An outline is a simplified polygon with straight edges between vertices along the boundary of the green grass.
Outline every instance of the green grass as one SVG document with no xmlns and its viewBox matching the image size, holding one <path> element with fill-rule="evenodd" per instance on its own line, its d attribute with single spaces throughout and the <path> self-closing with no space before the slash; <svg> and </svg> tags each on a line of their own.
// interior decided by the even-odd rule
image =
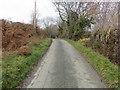
<svg viewBox="0 0 120 90">
<path fill-rule="evenodd" d="M 32 49 L 32 55 L 27 56 L 15 55 L 11 55 L 6 58 L 3 59 L 3 64 L 2 79 L 2 88 L 14 88 L 19 85 L 24 78 L 25 78 L 28 73 L 32 68 L 33 66 L 37 64 L 38 60 L 43 56 L 49 47 L 51 43 L 51 39 L 45 39 L 38 45 L 34 46 L 30 46 Z"/>
<path fill-rule="evenodd" d="M 96 52 L 95 53 L 92 49 L 86 48 L 87 47 L 83 46 L 83 43 L 77 42 L 71 40 L 65 39 L 67 41 L 71 44 L 78 50 L 81 51 L 79 52 L 85 56 L 83 57 L 86 57 L 89 63 L 90 62 L 91 64 L 102 77 L 105 82 L 107 83 L 109 89 L 110 88 L 118 88 L 118 82 L 119 84 L 118 76 L 120 76 L 120 72 L 118 72 L 118 66 L 113 64 L 114 63 L 111 63 L 108 59 Z"/>
</svg>

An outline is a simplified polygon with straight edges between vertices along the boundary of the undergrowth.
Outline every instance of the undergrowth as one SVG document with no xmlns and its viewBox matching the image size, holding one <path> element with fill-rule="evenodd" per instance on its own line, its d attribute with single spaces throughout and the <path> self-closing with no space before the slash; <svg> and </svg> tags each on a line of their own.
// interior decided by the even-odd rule
<svg viewBox="0 0 120 90">
<path fill-rule="evenodd" d="M 31 45 L 30 47 L 32 50 L 32 55 L 25 56 L 23 55 L 12 55 L 8 56 L 5 58 L 3 60 L 2 69 L 3 67 L 2 72 L 2 88 L 14 88 L 18 85 L 19 85 L 21 81 L 25 78 L 28 73 L 32 68 L 33 66 L 37 64 L 38 60 L 43 56 L 49 47 L 51 43 L 51 39 L 45 39 L 41 41 L 42 42 L 37 45 Z"/>
</svg>

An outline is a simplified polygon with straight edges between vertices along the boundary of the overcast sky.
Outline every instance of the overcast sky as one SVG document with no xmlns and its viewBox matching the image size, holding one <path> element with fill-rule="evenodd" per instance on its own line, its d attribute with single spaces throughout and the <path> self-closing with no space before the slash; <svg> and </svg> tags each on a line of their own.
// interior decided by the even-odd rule
<svg viewBox="0 0 120 90">
<path fill-rule="evenodd" d="M 17 22 L 18 20 L 18 22 L 22 22 L 29 23 L 30 22 L 30 18 L 32 13 L 34 9 L 34 1 L 36 0 L 0 0 L 0 19 L 9 19 L 9 20 Z M 43 19 L 45 17 L 56 17 L 59 15 L 57 14 L 59 13 L 55 12 L 55 8 L 53 4 L 52 5 L 52 0 L 37 0 L 37 8 L 40 15 L 39 14 L 40 19 Z M 69 1 L 75 1 L 73 0 L 66 0 Z M 90 1 L 92 0 L 88 0 L 86 1 Z M 83 1 L 85 0 L 81 0 Z M 116 0 L 112 0 L 114 1 Z"/>
<path fill-rule="evenodd" d="M 30 21 L 31 13 L 33 12 L 34 8 L 34 1 L 36 0 L 0 0 L 0 19 L 8 19 L 15 22 L 19 21 L 17 22 L 22 22 L 29 23 Z M 40 15 L 39 14 L 40 19 L 43 19 L 45 17 L 57 17 L 58 15 L 58 14 L 55 10 L 55 8 L 53 4 L 52 5 L 52 0 L 37 0 L 37 9 Z"/>
</svg>

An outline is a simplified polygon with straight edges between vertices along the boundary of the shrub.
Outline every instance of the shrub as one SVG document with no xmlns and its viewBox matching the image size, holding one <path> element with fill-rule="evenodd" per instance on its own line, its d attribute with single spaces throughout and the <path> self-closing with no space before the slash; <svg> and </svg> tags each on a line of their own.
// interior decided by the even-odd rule
<svg viewBox="0 0 120 90">
<path fill-rule="evenodd" d="M 84 39 L 79 39 L 78 42 L 85 42 L 89 41 L 89 38 L 82 38 Z"/>
<path fill-rule="evenodd" d="M 91 35 L 90 40 L 86 45 L 89 46 L 98 51 L 105 56 L 110 59 L 110 61 L 116 64 L 119 64 L 119 60 L 120 56 L 118 55 L 119 53 L 119 42 L 120 44 L 119 39 L 119 29 L 100 29 L 102 30 L 97 30 L 93 31 Z"/>
</svg>

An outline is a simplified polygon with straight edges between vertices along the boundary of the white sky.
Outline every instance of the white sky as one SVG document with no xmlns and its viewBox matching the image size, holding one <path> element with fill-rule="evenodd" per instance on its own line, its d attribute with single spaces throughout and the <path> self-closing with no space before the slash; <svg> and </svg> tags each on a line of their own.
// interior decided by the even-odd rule
<svg viewBox="0 0 120 90">
<path fill-rule="evenodd" d="M 8 19 L 15 22 L 21 22 L 30 23 L 30 18 L 32 13 L 34 9 L 34 1 L 36 0 L 0 0 L 0 19 Z M 58 16 L 59 16 L 57 12 L 55 12 L 55 8 L 53 4 L 52 5 L 52 0 L 37 0 L 37 9 L 40 15 L 39 14 L 40 19 L 43 19 L 45 17 L 54 17 L 54 18 Z M 68 1 L 72 1 L 70 0 L 65 0 Z M 60 0 L 61 2 L 63 0 Z M 54 1 L 59 1 L 57 0 Z M 88 0 L 90 1 L 92 0 Z M 112 0 L 114 1 L 116 0 Z"/>
<path fill-rule="evenodd" d="M 19 21 L 17 22 L 22 22 L 29 23 L 30 22 L 30 18 L 32 13 L 34 9 L 34 1 L 36 0 L 0 0 L 0 19 L 8 19 L 12 21 L 16 22 Z M 55 8 L 53 4 L 52 5 L 52 0 L 37 0 L 37 9 L 40 15 L 39 14 L 40 19 L 43 19 L 45 17 L 56 17 L 59 15 L 57 14 L 59 13 L 55 12 Z"/>
</svg>

